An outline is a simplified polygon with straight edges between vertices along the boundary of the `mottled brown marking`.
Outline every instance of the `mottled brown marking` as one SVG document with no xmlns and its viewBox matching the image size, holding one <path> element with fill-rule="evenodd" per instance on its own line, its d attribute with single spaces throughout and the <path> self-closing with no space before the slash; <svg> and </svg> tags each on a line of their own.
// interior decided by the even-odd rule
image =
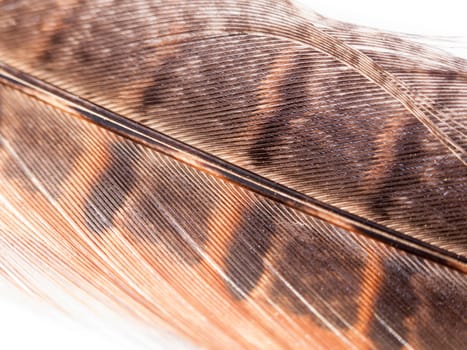
<svg viewBox="0 0 467 350">
<path fill-rule="evenodd" d="M 354 326 L 358 316 L 358 300 L 362 279 L 361 273 L 364 266 L 363 255 L 356 245 L 353 249 L 349 249 L 339 244 L 324 243 L 320 233 L 307 232 L 307 233 L 286 243 L 277 262 L 279 272 L 300 294 L 310 304 L 324 317 L 336 327 L 343 329 Z M 281 281 L 277 279 L 272 286 L 271 296 L 275 302 L 293 312 L 310 317 L 314 323 L 324 326 L 321 322 L 305 304 L 295 296 L 291 292 Z"/>
<path fill-rule="evenodd" d="M 393 259 L 389 259 L 384 262 L 383 279 L 375 304 L 373 317 L 368 332 L 368 336 L 373 340 L 375 345 L 379 348 L 403 349 L 405 345 L 392 333 L 394 332 L 403 339 L 408 339 L 409 333 L 408 323 L 410 318 L 414 313 L 420 302 L 411 285 L 411 280 L 414 272 L 400 265 L 398 261 Z M 390 325 L 391 329 L 388 329 L 386 325 Z M 384 325 L 381 320 L 386 323 Z"/>
<path fill-rule="evenodd" d="M 441 281 L 442 277 L 430 275 L 425 273 L 419 273 L 414 275 L 410 282 L 410 287 L 413 289 L 420 301 L 415 314 L 410 321 L 408 325 L 410 332 L 409 340 L 420 345 L 421 348 L 432 349 L 440 349 L 446 347 L 446 343 L 451 343 L 450 348 L 456 349 L 461 348 L 466 344 L 467 338 L 467 284 L 463 286 Z"/>
<path fill-rule="evenodd" d="M 84 214 L 84 221 L 87 227 L 90 231 L 98 234 L 107 229 L 112 227 L 113 220 L 115 215 L 123 206 L 129 193 L 137 183 L 137 175 L 134 168 L 139 156 L 137 152 L 131 154 L 121 145 L 117 143 L 110 146 L 108 154 L 108 164 L 102 169 L 99 178 L 97 178 L 88 195 L 85 203 Z"/>
<path fill-rule="evenodd" d="M 267 166 L 272 164 L 274 155 L 277 151 L 278 146 L 281 144 L 281 138 L 288 135 L 291 130 L 291 120 L 302 117 L 306 109 L 306 102 L 298 97 L 304 95 L 303 86 L 309 77 L 310 67 L 304 67 L 301 65 L 302 61 L 290 59 L 284 60 L 281 55 L 281 59 L 276 62 L 266 80 L 262 84 L 261 88 L 264 92 L 260 104 L 269 114 L 268 119 L 259 125 L 257 133 L 254 137 L 254 143 L 248 151 L 248 154 L 254 165 L 259 166 Z M 267 110 L 272 108 L 266 104 L 271 103 L 275 106 L 272 113 Z M 262 113 L 260 109 L 257 113 Z"/>
<path fill-rule="evenodd" d="M 53 197 L 59 197 L 61 189 L 60 184 L 67 178 L 82 150 L 80 138 L 76 134 L 76 129 L 64 127 L 72 120 L 63 117 L 60 113 L 42 104 L 36 104 L 16 91 L 3 88 L 0 97 L 0 132 L 1 136 L 17 154 L 20 160 L 24 161 L 24 166 L 29 170 L 38 171 L 47 178 L 49 183 L 55 185 L 47 187 Z M 59 122 L 51 122 L 58 118 Z M 13 104 L 9 101 L 19 101 Z M 54 154 L 54 158 L 47 157 Z"/>
<path fill-rule="evenodd" d="M 274 222 L 274 218 L 261 215 L 260 206 L 250 206 L 245 209 L 242 214 L 242 220 L 236 226 L 229 246 L 226 254 L 224 264 L 228 281 L 229 289 L 235 298 L 242 299 L 247 298 L 250 292 L 256 287 L 264 272 L 264 258 L 270 247 L 272 237 L 276 230 Z"/>
</svg>

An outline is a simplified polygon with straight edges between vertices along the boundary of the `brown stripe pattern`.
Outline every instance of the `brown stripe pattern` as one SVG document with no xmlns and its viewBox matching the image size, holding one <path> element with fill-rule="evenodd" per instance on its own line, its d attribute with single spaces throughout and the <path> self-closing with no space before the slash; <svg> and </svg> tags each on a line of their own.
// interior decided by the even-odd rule
<svg viewBox="0 0 467 350">
<path fill-rule="evenodd" d="M 393 35 L 367 32 L 305 13 L 286 1 L 75 1 L 0 1 L 0 61 L 81 98 L 218 158 L 236 169 L 245 170 L 285 188 L 385 228 L 458 261 L 457 270 L 329 223 L 239 182 L 215 176 L 205 163 L 190 167 L 190 162 L 147 147 L 134 136 L 119 135 L 85 120 L 87 116 L 53 96 L 41 97 L 2 75 L 0 83 L 0 248 L 24 252 L 22 266 L 43 264 L 46 277 L 64 284 L 69 292 L 76 288 L 147 327 L 162 326 L 202 347 L 217 349 L 342 349 L 461 349 L 467 341 L 465 260 L 467 256 L 467 169 L 465 162 L 467 119 L 467 65 L 463 60 L 445 56 Z M 42 288 L 26 272 L 17 278 L 40 295 Z M 9 271 L 13 265 L 7 257 L 0 257 L 0 271 Z"/>
</svg>

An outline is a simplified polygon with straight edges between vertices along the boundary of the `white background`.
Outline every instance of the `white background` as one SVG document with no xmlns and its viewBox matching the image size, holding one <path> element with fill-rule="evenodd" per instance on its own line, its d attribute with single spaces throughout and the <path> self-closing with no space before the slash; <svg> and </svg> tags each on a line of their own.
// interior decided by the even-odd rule
<svg viewBox="0 0 467 350">
<path fill-rule="evenodd" d="M 97 330 L 90 322 L 86 323 L 74 321 L 59 313 L 42 306 L 35 305 L 23 297 L 18 295 L 12 290 L 0 284 L 0 349 L 9 350 L 37 349 L 60 350 L 89 349 L 136 350 L 141 347 L 129 345 L 127 338 L 118 331 L 111 333 L 104 333 L 101 327 Z M 445 0 L 441 1 L 413 0 L 372 1 L 354 0 L 311 0 L 307 2 L 312 9 L 326 16 L 341 20 L 388 30 L 436 36 L 462 36 L 461 42 L 466 46 L 467 28 L 465 18 L 466 10 L 462 8 L 462 1 Z M 167 346 L 160 345 L 161 350 Z M 462 55 L 467 56 L 463 50 Z"/>
</svg>

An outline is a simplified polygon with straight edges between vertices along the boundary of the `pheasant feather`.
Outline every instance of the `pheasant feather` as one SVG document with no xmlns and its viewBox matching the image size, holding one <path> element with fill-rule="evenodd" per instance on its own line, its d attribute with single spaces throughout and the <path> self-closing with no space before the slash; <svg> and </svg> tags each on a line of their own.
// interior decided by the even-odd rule
<svg viewBox="0 0 467 350">
<path fill-rule="evenodd" d="M 48 289 L 57 286 L 78 299 L 99 301 L 145 328 L 166 328 L 200 347 L 238 349 L 376 348 L 381 349 L 461 349 L 466 344 L 467 256 L 467 62 L 397 35 L 377 32 L 324 19 L 285 0 L 223 1 L 0 1 L 0 249 L 0 271 L 3 277 L 53 303 L 61 303 Z"/>
</svg>

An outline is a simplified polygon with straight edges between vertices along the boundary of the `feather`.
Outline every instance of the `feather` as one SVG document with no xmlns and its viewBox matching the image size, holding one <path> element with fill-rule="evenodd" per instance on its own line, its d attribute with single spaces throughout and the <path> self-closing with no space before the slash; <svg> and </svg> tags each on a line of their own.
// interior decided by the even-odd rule
<svg viewBox="0 0 467 350">
<path fill-rule="evenodd" d="M 145 327 L 169 329 L 200 347 L 237 349 L 386 348 L 460 349 L 467 341 L 466 313 L 467 287 L 467 165 L 467 61 L 430 49 L 401 35 L 387 34 L 328 20 L 284 0 L 227 1 L 43 1 L 0 1 L 0 249 L 0 271 L 5 278 L 58 305 L 45 286 L 53 285 L 78 298 L 97 300 Z"/>
</svg>

